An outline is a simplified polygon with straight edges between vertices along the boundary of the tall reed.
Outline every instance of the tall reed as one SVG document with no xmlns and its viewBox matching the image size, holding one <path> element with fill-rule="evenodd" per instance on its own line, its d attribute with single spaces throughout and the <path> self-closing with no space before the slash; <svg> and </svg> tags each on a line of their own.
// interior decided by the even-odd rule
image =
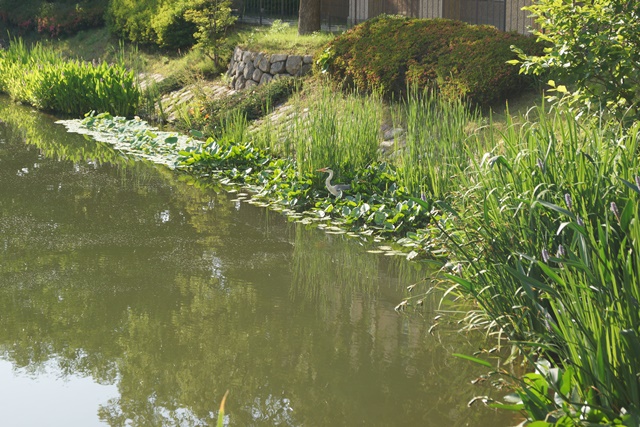
<svg viewBox="0 0 640 427">
<path fill-rule="evenodd" d="M 14 39 L 7 50 L 0 53 L 0 91 L 7 93 L 14 100 L 27 103 L 44 110 L 79 116 L 91 110 L 102 112 L 109 112 L 115 115 L 131 116 L 135 113 L 138 106 L 140 95 L 136 85 L 134 73 L 126 69 L 123 63 L 110 64 L 104 63 L 89 63 L 76 60 L 66 60 L 49 48 L 36 44 L 30 49 L 19 39 Z"/>
<path fill-rule="evenodd" d="M 514 339 L 537 343 L 540 350 L 574 371 L 578 400 L 563 396 L 579 416 L 583 405 L 599 410 L 611 420 L 625 411 L 640 417 L 640 380 L 636 374 L 640 369 L 640 238 L 639 212 L 640 188 L 638 152 L 640 125 L 628 130 L 602 125 L 580 123 L 567 113 L 557 111 L 550 115 L 540 114 L 537 122 L 518 126 L 513 123 L 502 133 L 489 133 L 489 144 L 496 148 L 485 155 L 464 175 L 452 201 L 458 214 L 448 219 L 451 254 L 464 265 L 461 275 L 450 275 L 460 290 L 473 296 L 490 317 Z"/>
<path fill-rule="evenodd" d="M 434 199 L 442 199 L 456 187 L 456 177 L 464 172 L 470 164 L 470 157 L 476 153 L 468 151 L 476 144 L 474 133 L 480 122 L 479 112 L 460 101 L 449 102 L 427 90 L 421 91 L 416 88 L 410 88 L 405 100 L 399 103 L 393 114 L 395 126 L 406 127 L 405 147 L 401 149 L 401 154 L 397 161 L 400 181 L 412 194 L 418 196 L 424 194 Z M 468 139 L 472 140 L 470 145 Z"/>
<path fill-rule="evenodd" d="M 330 167 L 339 174 L 353 176 L 357 171 L 365 168 L 377 159 L 377 154 L 380 137 L 380 129 L 382 121 L 382 100 L 375 96 L 367 97 L 354 93 L 343 95 L 337 94 L 325 85 L 320 91 L 318 96 L 312 99 L 305 99 L 303 103 L 297 105 L 297 110 L 286 137 L 285 145 L 290 145 L 294 147 L 299 176 L 312 172 L 321 167 Z"/>
</svg>

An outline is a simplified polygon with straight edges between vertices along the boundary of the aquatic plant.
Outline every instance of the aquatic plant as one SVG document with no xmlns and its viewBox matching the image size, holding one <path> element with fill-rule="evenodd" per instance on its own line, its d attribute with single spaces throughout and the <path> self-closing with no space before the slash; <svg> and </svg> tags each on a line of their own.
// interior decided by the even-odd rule
<svg viewBox="0 0 640 427">
<path fill-rule="evenodd" d="M 120 62 L 115 64 L 82 62 L 77 60 L 67 60 L 49 48 L 38 43 L 29 49 L 21 39 L 14 39 L 7 50 L 0 52 L 0 91 L 6 93 L 15 101 L 23 102 L 43 110 L 67 114 L 73 116 L 82 116 L 88 111 L 92 110 L 131 117 L 135 114 L 141 96 L 135 84 L 135 75 Z"/>
<path fill-rule="evenodd" d="M 296 105 L 296 110 L 284 138 L 284 144 L 292 146 L 296 158 L 299 177 L 321 168 L 330 166 L 340 176 L 352 177 L 360 170 L 364 169 L 378 158 L 377 153 L 380 136 L 380 125 L 382 121 L 382 103 L 378 97 L 364 97 L 355 92 L 347 95 L 336 94 L 329 86 L 323 85 L 316 96 L 303 98 Z"/>
<path fill-rule="evenodd" d="M 396 128 L 406 128 L 405 147 L 400 150 L 398 173 L 400 181 L 412 195 L 419 196 L 424 193 L 434 200 L 444 199 L 457 188 L 456 176 L 465 173 L 478 149 L 478 139 L 472 140 L 475 136 L 473 131 L 478 128 L 481 121 L 479 112 L 459 100 L 448 101 L 428 89 L 420 90 L 413 87 L 408 89 L 409 96 L 400 102 L 395 111 L 394 118 Z"/>
<path fill-rule="evenodd" d="M 550 115 L 541 114 L 538 122 L 517 126 L 513 122 L 505 132 L 493 135 L 496 149 L 487 154 L 459 179 L 459 189 L 440 225 L 449 241 L 448 248 L 451 259 L 463 266 L 457 273 L 448 275 L 459 292 L 472 296 L 503 334 L 518 342 L 526 355 L 531 351 L 545 355 L 559 367 L 571 371 L 577 387 L 576 395 L 564 395 L 553 406 L 554 410 L 566 404 L 582 409 L 572 416 L 582 421 L 608 422 L 617 418 L 637 421 L 640 416 L 640 382 L 637 373 L 640 368 L 640 288 L 639 227 L 637 219 L 640 190 L 638 148 L 639 124 L 628 130 L 604 125 L 582 124 L 570 115 L 557 112 Z"/>
</svg>

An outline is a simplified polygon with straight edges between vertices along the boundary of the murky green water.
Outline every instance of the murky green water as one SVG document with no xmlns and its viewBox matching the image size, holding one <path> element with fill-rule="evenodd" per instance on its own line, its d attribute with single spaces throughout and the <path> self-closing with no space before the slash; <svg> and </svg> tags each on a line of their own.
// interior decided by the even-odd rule
<svg viewBox="0 0 640 427">
<path fill-rule="evenodd" d="M 0 106 L 0 259 L 0 418 L 6 426 L 213 426 L 221 396 L 228 390 L 227 421 L 232 426 L 494 426 L 515 424 L 508 414 L 465 406 L 472 396 L 492 392 L 469 383 L 485 370 L 451 356 L 453 352 L 472 353 L 477 346 L 466 337 L 440 329 L 430 335 L 432 311 L 426 310 L 423 316 L 398 315 L 394 310 L 406 287 L 428 273 L 398 258 L 368 253 L 359 242 L 291 223 L 279 214 L 236 201 L 232 195 L 186 184 L 179 175 L 159 166 L 128 159 L 106 146 L 66 132 L 49 118 L 1 101 Z"/>
</svg>

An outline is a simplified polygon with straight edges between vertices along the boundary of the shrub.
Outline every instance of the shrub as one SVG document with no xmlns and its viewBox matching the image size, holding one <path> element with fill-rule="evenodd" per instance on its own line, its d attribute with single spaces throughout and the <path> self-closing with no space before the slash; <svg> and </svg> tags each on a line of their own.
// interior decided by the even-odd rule
<svg viewBox="0 0 640 427">
<path fill-rule="evenodd" d="M 153 19 L 151 25 L 157 38 L 156 42 L 160 47 L 172 49 L 178 49 L 192 46 L 195 42 L 193 34 L 198 30 L 195 24 L 186 20 L 183 16 L 187 6 L 186 2 L 171 2 L 163 5 Z"/>
<path fill-rule="evenodd" d="M 637 118 L 640 112 L 640 3 L 623 0 L 596 0 L 592 2 L 579 2 L 548 0 L 542 0 L 527 8 L 535 17 L 540 29 L 535 33 L 538 38 L 551 44 L 542 55 L 529 52 L 518 52 L 522 62 L 523 71 L 534 74 L 550 70 L 554 78 L 574 92 L 569 99 L 574 107 L 584 112 L 591 107 L 597 111 L 604 109 L 619 119 L 627 115 L 631 124 Z"/>
<path fill-rule="evenodd" d="M 38 32 L 53 37 L 65 35 L 72 35 L 83 29 L 98 27 L 104 25 L 104 17 L 105 7 L 100 4 L 94 4 L 87 1 L 73 4 L 63 3 L 43 3 L 36 19 Z"/>
<path fill-rule="evenodd" d="M 193 34 L 197 42 L 195 47 L 200 49 L 213 60 L 216 67 L 219 67 L 220 56 L 220 52 L 226 40 L 226 30 L 235 22 L 236 17 L 231 15 L 231 4 L 229 0 L 199 0 L 192 1 L 184 13 L 184 19 L 195 24 L 197 31 Z"/>
<path fill-rule="evenodd" d="M 106 15 L 107 24 L 111 32 L 125 38 L 130 41 L 140 43 L 157 43 L 157 36 L 151 24 L 160 6 L 160 0 L 110 0 Z"/>
<path fill-rule="evenodd" d="M 489 26 L 476 26 L 457 21 L 441 19 L 411 19 L 407 17 L 382 15 L 353 28 L 329 43 L 318 63 L 332 78 L 365 91 L 378 89 L 388 96 L 404 94 L 408 85 L 436 86 L 447 99 L 465 98 L 480 105 L 487 105 L 528 87 L 533 80 L 519 74 L 518 68 L 505 62 L 516 57 L 509 47 L 516 45 L 525 52 L 542 52 L 542 45 L 536 45 L 534 38 L 514 33 L 506 33 Z"/>
</svg>

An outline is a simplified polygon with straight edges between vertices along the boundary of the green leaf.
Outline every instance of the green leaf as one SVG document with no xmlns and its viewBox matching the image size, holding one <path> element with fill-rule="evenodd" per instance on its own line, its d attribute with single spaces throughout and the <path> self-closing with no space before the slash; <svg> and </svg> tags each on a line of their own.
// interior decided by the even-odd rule
<svg viewBox="0 0 640 427">
<path fill-rule="evenodd" d="M 623 232 L 627 232 L 632 219 L 634 218 L 636 209 L 636 204 L 630 201 L 626 203 L 625 207 L 622 212 L 620 218 L 620 226 Z"/>
<path fill-rule="evenodd" d="M 474 362 L 475 363 L 482 365 L 489 368 L 493 368 L 493 366 L 488 362 L 484 360 L 471 356 L 470 356 L 463 354 L 458 353 L 454 353 L 453 356 L 456 357 Z"/>
<path fill-rule="evenodd" d="M 547 208 L 567 216 L 575 220 L 575 215 L 569 211 L 559 206 L 552 203 L 547 202 L 543 200 L 537 199 L 534 203 L 534 207 L 536 203 L 540 204 Z"/>
<path fill-rule="evenodd" d="M 488 406 L 492 408 L 513 411 L 520 411 L 524 409 L 526 405 L 522 404 L 505 404 L 497 403 L 493 402 L 495 403 L 490 403 Z"/>
<path fill-rule="evenodd" d="M 536 373 L 528 373 L 524 375 L 523 379 L 526 385 L 526 390 L 533 392 L 542 401 L 548 400 L 547 394 L 549 385 L 546 378 L 540 374 Z"/>
<path fill-rule="evenodd" d="M 409 200 L 412 200 L 423 208 L 428 212 L 431 210 L 432 205 L 432 201 L 430 200 L 426 201 L 419 198 L 411 197 L 409 197 Z"/>
<path fill-rule="evenodd" d="M 200 131 L 195 129 L 191 129 L 190 132 L 191 135 L 196 138 L 203 138 L 204 136 L 204 134 Z"/>
<path fill-rule="evenodd" d="M 640 195 L 640 188 L 634 183 L 632 183 L 624 179 L 620 178 L 619 178 L 626 186 L 635 192 L 639 195 Z"/>
</svg>

